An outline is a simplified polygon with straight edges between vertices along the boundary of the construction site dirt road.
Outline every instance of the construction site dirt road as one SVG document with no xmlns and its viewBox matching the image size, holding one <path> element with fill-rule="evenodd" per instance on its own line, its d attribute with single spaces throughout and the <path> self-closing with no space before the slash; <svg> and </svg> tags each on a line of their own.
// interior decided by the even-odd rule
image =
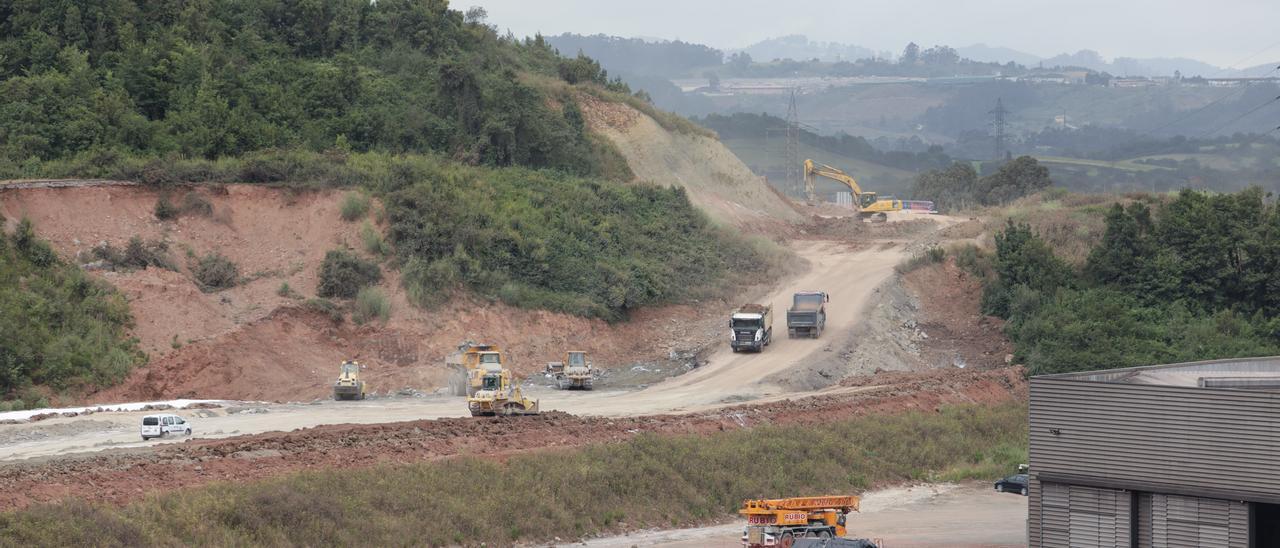
<svg viewBox="0 0 1280 548">
<path fill-rule="evenodd" d="M 831 293 L 826 332 L 821 339 L 791 339 L 777 336 L 764 353 L 738 354 L 729 349 L 727 324 L 724 344 L 709 355 L 705 364 L 686 373 L 635 391 L 597 390 L 593 392 L 533 391 L 543 410 L 555 410 L 582 416 L 625 416 L 706 411 L 744 402 L 764 403 L 801 395 L 766 381 L 771 377 L 791 371 L 801 364 L 830 357 L 832 350 L 839 348 L 872 299 L 877 287 L 893 274 L 893 268 L 906 257 L 909 240 L 882 240 L 864 242 L 795 240 L 791 245 L 798 256 L 809 263 L 807 271 L 780 284 L 765 300 L 784 310 L 795 290 L 820 289 Z M 237 404 L 227 409 L 194 416 L 194 438 L 220 438 L 274 431 L 286 431 L 328 424 L 368 424 L 467 416 L 465 398 L 434 395 L 416 398 L 384 398 L 355 402 L 319 402 L 279 404 Z M 99 425 L 93 428 L 68 427 L 60 435 L 20 436 L 0 450 L 1 461 L 167 443 L 155 441 L 142 442 L 135 432 L 138 413 L 99 413 L 91 416 Z M 815 393 L 842 394 L 867 388 L 834 386 Z M 11 436 L 6 431 L 30 428 L 23 425 L 0 425 L 0 438 Z M 45 420 L 41 428 L 78 421 L 78 418 Z M 180 437 L 168 443 L 184 441 Z"/>
</svg>

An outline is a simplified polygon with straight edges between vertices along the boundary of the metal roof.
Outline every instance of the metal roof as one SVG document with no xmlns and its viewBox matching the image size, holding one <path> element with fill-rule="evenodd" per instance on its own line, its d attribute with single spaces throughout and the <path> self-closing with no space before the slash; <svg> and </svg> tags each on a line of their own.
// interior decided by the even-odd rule
<svg viewBox="0 0 1280 548">
<path fill-rule="evenodd" d="M 1146 366 L 1085 372 L 1044 375 L 1035 378 L 1092 382 L 1200 388 L 1229 388 L 1242 390 L 1271 392 L 1280 391 L 1280 356 L 1227 359 Z"/>
</svg>

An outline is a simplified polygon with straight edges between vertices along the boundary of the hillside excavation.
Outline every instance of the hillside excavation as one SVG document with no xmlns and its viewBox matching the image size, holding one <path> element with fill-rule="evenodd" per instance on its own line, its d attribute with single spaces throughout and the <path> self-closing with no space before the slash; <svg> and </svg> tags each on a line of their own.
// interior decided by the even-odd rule
<svg viewBox="0 0 1280 548">
<path fill-rule="evenodd" d="M 777 499 L 745 500 L 739 513 L 747 518 L 747 525 L 743 532 L 742 541 L 745 548 L 774 547 L 791 548 L 797 539 L 810 538 L 822 539 L 841 538 L 846 535 L 846 517 L 848 513 L 859 510 L 860 498 L 856 496 L 822 496 Z"/>
<path fill-rule="evenodd" d="M 552 376 L 560 390 L 578 389 L 583 390 L 592 390 L 595 373 L 594 369 L 585 351 L 567 351 L 565 362 L 549 362 L 546 367 L 546 373 Z"/>
<path fill-rule="evenodd" d="M 333 396 L 335 400 L 363 400 L 366 396 L 366 384 L 360 377 L 361 365 L 357 361 L 347 360 L 340 367 L 340 374 L 333 387 Z"/>
</svg>

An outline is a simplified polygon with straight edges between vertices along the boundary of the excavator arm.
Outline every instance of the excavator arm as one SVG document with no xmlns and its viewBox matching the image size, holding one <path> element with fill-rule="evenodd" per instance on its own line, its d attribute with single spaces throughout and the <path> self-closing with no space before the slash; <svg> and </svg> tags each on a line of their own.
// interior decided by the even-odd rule
<svg viewBox="0 0 1280 548">
<path fill-rule="evenodd" d="M 805 159 L 804 166 L 806 193 L 811 201 L 815 199 L 815 178 L 821 176 L 839 182 L 849 187 L 857 203 L 861 204 L 860 198 L 863 193 L 855 179 L 841 170 L 824 164 L 818 164 L 810 159 Z"/>
</svg>

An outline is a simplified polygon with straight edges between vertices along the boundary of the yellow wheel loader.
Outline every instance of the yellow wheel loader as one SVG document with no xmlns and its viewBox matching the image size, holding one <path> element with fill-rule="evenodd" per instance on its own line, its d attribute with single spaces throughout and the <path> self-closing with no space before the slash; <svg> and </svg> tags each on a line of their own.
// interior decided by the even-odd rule
<svg viewBox="0 0 1280 548">
<path fill-rule="evenodd" d="M 565 362 L 551 362 L 547 364 L 546 370 L 556 381 L 558 388 L 562 390 L 576 389 L 587 390 L 593 390 L 594 370 L 585 351 L 567 351 Z"/>
<path fill-rule="evenodd" d="M 362 367 L 357 361 L 349 360 L 343 363 L 340 368 L 340 374 L 333 387 L 334 400 L 363 400 L 366 396 L 366 383 L 359 377 Z"/>
</svg>

